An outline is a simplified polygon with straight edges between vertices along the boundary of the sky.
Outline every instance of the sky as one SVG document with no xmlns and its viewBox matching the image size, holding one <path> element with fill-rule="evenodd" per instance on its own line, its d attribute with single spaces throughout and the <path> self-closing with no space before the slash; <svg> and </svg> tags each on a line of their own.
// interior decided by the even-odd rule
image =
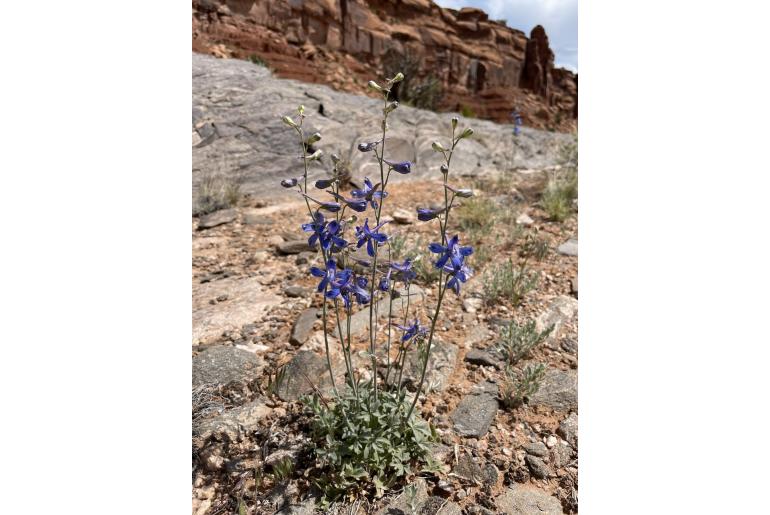
<svg viewBox="0 0 770 515">
<path fill-rule="evenodd" d="M 550 45 L 555 55 L 555 62 L 556 66 L 570 69 L 576 73 L 578 69 L 577 38 L 578 24 L 577 11 L 577 0 L 433 0 L 441 6 L 457 9 L 464 7 L 475 7 L 483 9 L 493 20 L 505 19 L 509 27 L 521 30 L 529 36 L 531 29 L 538 24 L 543 26 L 548 36 Z"/>
</svg>

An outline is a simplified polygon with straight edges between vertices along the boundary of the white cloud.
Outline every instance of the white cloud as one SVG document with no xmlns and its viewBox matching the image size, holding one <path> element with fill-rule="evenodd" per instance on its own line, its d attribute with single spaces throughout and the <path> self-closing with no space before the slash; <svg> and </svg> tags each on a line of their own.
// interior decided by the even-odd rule
<svg viewBox="0 0 770 515">
<path fill-rule="evenodd" d="M 544 27 L 549 38 L 550 45 L 555 54 L 555 61 L 557 66 L 562 66 L 577 72 L 577 0 L 435 0 L 439 5 L 456 9 L 463 7 L 475 7 L 483 9 L 493 19 L 505 19 L 509 27 L 521 30 L 528 34 L 538 24 Z"/>
</svg>

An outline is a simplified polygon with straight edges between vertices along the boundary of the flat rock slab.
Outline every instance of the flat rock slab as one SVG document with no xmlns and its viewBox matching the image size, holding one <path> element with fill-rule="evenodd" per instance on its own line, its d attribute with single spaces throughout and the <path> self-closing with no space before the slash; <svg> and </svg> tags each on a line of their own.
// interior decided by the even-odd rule
<svg viewBox="0 0 770 515">
<path fill-rule="evenodd" d="M 486 434 L 495 417 L 499 404 L 497 398 L 498 386 L 490 381 L 486 381 L 475 386 L 473 390 L 463 398 L 455 409 L 450 415 L 456 433 L 461 436 L 479 438 Z"/>
<path fill-rule="evenodd" d="M 550 495 L 535 487 L 526 485 L 516 485 L 495 500 L 498 509 L 497 513 L 501 515 L 564 515 L 561 505 L 558 499 Z"/>
<path fill-rule="evenodd" d="M 428 363 L 425 381 L 425 392 L 441 392 L 448 386 L 449 380 L 457 364 L 458 346 L 453 343 L 447 343 L 439 341 L 434 341 Z M 416 349 L 412 349 L 407 354 L 401 383 L 416 389 L 419 382 L 422 370 L 422 362 Z M 397 377 L 393 375 L 396 381 Z"/>
<path fill-rule="evenodd" d="M 301 313 L 294 325 L 290 337 L 290 343 L 294 345 L 300 345 L 306 342 L 312 333 L 314 324 L 318 318 L 318 309 L 314 308 L 308 308 Z"/>
<path fill-rule="evenodd" d="M 557 430 L 557 434 L 563 438 L 573 447 L 577 448 L 578 438 L 578 417 L 577 413 L 571 413 L 566 419 L 561 422 Z"/>
<path fill-rule="evenodd" d="M 452 470 L 452 474 L 460 478 L 473 482 L 480 482 L 486 485 L 491 486 L 496 484 L 499 476 L 499 472 L 493 464 L 487 462 L 481 458 L 474 458 L 468 454 L 463 454 L 458 460 L 458 462 Z"/>
<path fill-rule="evenodd" d="M 545 310 L 536 319 L 536 330 L 541 331 L 553 324 L 554 328 L 545 341 L 549 346 L 559 338 L 562 332 L 563 327 L 574 318 L 578 310 L 578 301 L 573 297 L 562 295 L 553 298 Z"/>
<path fill-rule="evenodd" d="M 233 209 L 223 209 L 225 210 L 220 210 L 204 215 L 199 218 L 198 229 L 207 229 L 235 221 L 238 214 L 237 210 Z"/>
<path fill-rule="evenodd" d="M 482 366 L 490 366 L 499 369 L 504 368 L 504 361 L 490 352 L 485 350 L 471 349 L 466 354 L 464 360 L 469 363 Z"/>
<path fill-rule="evenodd" d="M 277 391 L 278 396 L 285 401 L 294 401 L 305 395 L 313 392 L 316 387 L 325 395 L 330 394 L 333 390 L 326 357 L 320 353 L 307 350 L 300 350 L 286 366 L 284 378 Z M 338 389 L 344 384 L 345 365 L 341 357 L 338 353 L 332 353 L 332 370 Z M 337 349 L 338 343 L 330 339 L 330 345 Z"/>
<path fill-rule="evenodd" d="M 573 411 L 577 409 L 578 397 L 578 383 L 577 372 L 573 370 L 566 372 L 558 370 L 547 370 L 544 378 L 538 391 L 533 395 L 529 397 L 528 404 L 546 406 L 559 411 Z"/>
<path fill-rule="evenodd" d="M 418 478 L 414 483 L 415 489 L 411 495 L 406 491 L 393 499 L 375 512 L 375 515 L 410 515 L 413 513 L 423 513 L 422 509 L 428 502 L 430 498 L 427 491 L 427 485 L 424 479 Z M 414 506 L 414 512 L 412 509 Z"/>
<path fill-rule="evenodd" d="M 258 429 L 260 421 L 266 417 L 271 411 L 261 398 L 244 405 L 227 411 L 215 417 L 197 424 L 194 428 L 195 437 L 194 443 L 198 442 L 202 443 L 214 436 L 221 440 L 224 436 L 233 442 L 240 441 L 247 433 L 252 433 Z"/>
<path fill-rule="evenodd" d="M 571 256 L 578 256 L 578 240 L 574 239 L 570 239 L 557 247 L 557 252 L 564 255 Z"/>
<path fill-rule="evenodd" d="M 312 251 L 314 249 L 307 243 L 309 242 L 305 239 L 301 240 L 285 241 L 277 245 L 278 252 L 285 255 L 298 254 L 304 252 Z"/>
<path fill-rule="evenodd" d="M 293 193 L 280 186 L 280 180 L 297 176 L 297 135 L 282 123 L 280 116 L 295 113 L 298 105 L 304 104 L 310 116 L 305 121 L 307 135 L 318 129 L 324 137 L 315 146 L 326 154 L 339 153 L 340 157 L 351 162 L 354 178 L 379 177 L 379 168 L 371 153 L 361 153 L 354 147 L 359 142 L 377 140 L 382 106 L 378 99 L 336 91 L 327 86 L 274 78 L 268 69 L 240 59 L 223 59 L 192 53 L 192 107 L 199 114 L 192 129 L 200 130 L 192 153 L 193 199 L 206 174 L 241 178 L 241 191 L 259 197 L 287 196 Z M 463 141 L 462 149 L 452 159 L 452 173 L 475 175 L 496 172 L 502 163 L 513 159 L 517 166 L 525 168 L 543 168 L 559 164 L 559 146 L 575 140 L 571 135 L 527 129 L 514 141 L 510 125 L 477 119 L 472 122 L 475 135 Z M 387 145 L 390 158 L 396 160 L 412 160 L 412 173 L 406 176 L 394 173 L 390 181 L 406 181 L 440 176 L 439 167 L 443 161 L 431 148 L 432 141 L 445 139 L 454 113 L 437 113 L 402 105 L 389 116 L 390 129 Z M 328 176 L 324 163 L 312 162 L 309 171 L 309 181 Z M 208 139 L 207 123 L 216 128 L 216 138 Z M 325 107 L 325 116 L 316 115 L 321 104 Z"/>
<path fill-rule="evenodd" d="M 224 332 L 239 329 L 244 325 L 259 320 L 268 310 L 282 301 L 282 297 L 271 294 L 266 291 L 264 286 L 260 284 L 257 277 L 247 278 L 228 277 L 224 279 L 193 285 L 193 310 L 192 315 L 193 329 L 192 334 L 193 344 L 204 344 L 213 342 L 220 338 Z M 225 301 L 210 304 L 210 300 L 225 297 Z"/>
<path fill-rule="evenodd" d="M 193 358 L 192 365 L 192 385 L 194 389 L 204 385 L 226 386 L 236 383 L 247 384 L 258 378 L 259 374 L 264 366 L 264 361 L 252 352 L 228 346 L 215 346 L 205 350 Z"/>
</svg>

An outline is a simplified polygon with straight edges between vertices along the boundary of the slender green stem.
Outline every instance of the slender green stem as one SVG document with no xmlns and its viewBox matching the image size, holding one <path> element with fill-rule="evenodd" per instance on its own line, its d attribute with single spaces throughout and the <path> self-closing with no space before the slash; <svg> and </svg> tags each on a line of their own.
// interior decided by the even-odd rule
<svg viewBox="0 0 770 515">
<path fill-rule="evenodd" d="M 409 420 L 414 409 L 422 389 L 426 375 L 435 329 L 443 298 L 447 288 L 445 283 L 442 289 L 441 282 L 443 273 L 441 273 L 439 279 L 439 294 L 435 312 L 431 323 L 431 327 L 428 339 L 426 354 L 421 373 L 420 381 L 417 388 L 414 399 L 405 420 Z"/>
</svg>

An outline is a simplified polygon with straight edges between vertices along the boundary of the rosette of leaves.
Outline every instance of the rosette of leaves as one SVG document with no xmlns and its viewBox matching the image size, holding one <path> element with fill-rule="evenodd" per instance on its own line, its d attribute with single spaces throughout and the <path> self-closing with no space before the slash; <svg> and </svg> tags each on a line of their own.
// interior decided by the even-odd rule
<svg viewBox="0 0 770 515">
<path fill-rule="evenodd" d="M 305 404 L 313 411 L 312 438 L 316 445 L 315 453 L 319 472 L 316 476 L 315 484 L 323 493 L 322 503 L 327 504 L 345 496 L 351 498 L 374 487 L 374 493 L 378 497 L 399 480 L 403 480 L 416 467 L 423 466 L 425 470 L 434 470 L 435 464 L 430 452 L 429 444 L 437 439 L 434 429 L 416 414 L 406 418 L 409 405 L 405 400 L 405 390 L 400 392 L 383 390 L 375 401 L 373 396 L 366 393 L 367 385 L 361 385 L 358 397 L 349 389 L 331 404 L 324 402 L 316 395 L 305 399 Z"/>
</svg>

